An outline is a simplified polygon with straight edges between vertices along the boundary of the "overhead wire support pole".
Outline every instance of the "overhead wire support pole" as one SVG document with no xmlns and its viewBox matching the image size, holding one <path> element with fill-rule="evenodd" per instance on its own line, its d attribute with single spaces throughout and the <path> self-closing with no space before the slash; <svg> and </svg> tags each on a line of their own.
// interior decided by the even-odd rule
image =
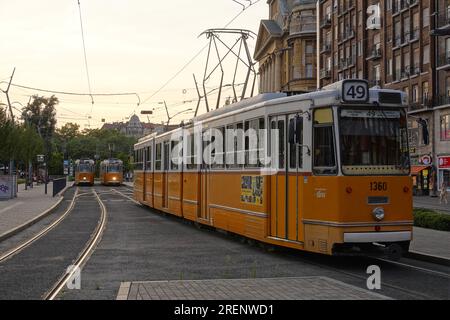
<svg viewBox="0 0 450 320">
<path fill-rule="evenodd" d="M 14 67 L 12 74 L 10 78 L 10 80 L 7 87 L 6 91 L 1 90 L 5 93 L 6 96 L 8 105 L 11 118 L 11 119 L 14 124 L 15 119 L 14 118 L 13 109 L 12 111 L 12 106 L 9 95 L 9 92 L 12 82 L 15 72 L 16 68 Z"/>
<path fill-rule="evenodd" d="M 221 78 L 219 90 L 217 99 L 216 108 L 217 109 L 218 109 L 220 105 L 220 101 L 222 90 L 223 83 L 224 77 L 224 71 L 222 63 L 222 59 L 220 59 L 220 55 L 217 44 L 215 35 L 213 35 L 213 38 L 217 56 L 219 60 L 219 63 L 221 71 Z"/>
<path fill-rule="evenodd" d="M 203 98 L 200 93 L 200 89 L 199 89 L 197 80 L 196 79 L 195 74 L 193 74 L 194 81 L 195 83 L 198 96 L 198 100 L 196 108 L 195 115 L 193 116 L 197 117 L 199 108 L 201 103 L 202 98 Z"/>
</svg>

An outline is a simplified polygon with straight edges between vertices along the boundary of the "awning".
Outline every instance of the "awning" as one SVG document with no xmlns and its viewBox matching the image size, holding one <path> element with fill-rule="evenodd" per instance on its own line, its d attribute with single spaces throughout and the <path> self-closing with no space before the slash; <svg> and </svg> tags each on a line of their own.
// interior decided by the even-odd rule
<svg viewBox="0 0 450 320">
<path fill-rule="evenodd" d="M 417 175 L 424 170 L 430 168 L 430 166 L 412 166 L 411 169 L 411 175 Z"/>
</svg>

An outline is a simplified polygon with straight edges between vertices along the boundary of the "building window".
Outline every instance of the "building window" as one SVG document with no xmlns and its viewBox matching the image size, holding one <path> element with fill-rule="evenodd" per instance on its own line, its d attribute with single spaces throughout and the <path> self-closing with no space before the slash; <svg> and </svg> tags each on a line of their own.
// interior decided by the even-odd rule
<svg viewBox="0 0 450 320">
<path fill-rule="evenodd" d="M 393 70 L 393 62 L 392 58 L 389 58 L 387 62 L 387 74 L 388 76 L 392 76 Z"/>
<path fill-rule="evenodd" d="M 408 103 L 410 102 L 409 87 L 404 87 L 403 91 L 405 92 L 407 99 Z"/>
<path fill-rule="evenodd" d="M 425 64 L 429 64 L 430 62 L 430 45 L 425 45 L 423 48 L 423 62 L 424 66 Z"/>
<path fill-rule="evenodd" d="M 428 27 L 430 24 L 430 13 L 429 8 L 424 8 L 423 11 L 423 27 Z"/>
<path fill-rule="evenodd" d="M 412 102 L 414 103 L 418 103 L 419 101 L 419 89 L 418 85 L 413 85 L 412 90 Z"/>
<path fill-rule="evenodd" d="M 441 139 L 442 141 L 446 141 L 450 140 L 450 114 L 446 114 L 448 115 L 441 116 Z"/>
<path fill-rule="evenodd" d="M 423 82 L 422 87 L 422 97 L 423 103 L 424 105 L 428 105 L 429 93 L 429 83 L 427 82 Z"/>
<path fill-rule="evenodd" d="M 313 78 L 313 64 L 306 64 L 305 70 L 306 72 L 306 78 Z"/>
</svg>

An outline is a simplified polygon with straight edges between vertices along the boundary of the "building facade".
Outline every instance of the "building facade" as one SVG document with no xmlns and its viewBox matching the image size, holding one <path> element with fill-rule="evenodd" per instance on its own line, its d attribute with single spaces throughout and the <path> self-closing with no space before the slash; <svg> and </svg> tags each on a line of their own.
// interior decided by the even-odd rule
<svg viewBox="0 0 450 320">
<path fill-rule="evenodd" d="M 254 57 L 259 64 L 260 93 L 275 92 L 301 93 L 316 90 L 317 61 L 316 56 L 316 0 L 268 0 L 269 8 L 269 19 L 261 21 Z"/>
<path fill-rule="evenodd" d="M 171 130 L 180 126 L 178 125 L 173 125 L 167 126 L 163 124 L 147 123 L 142 122 L 136 114 L 130 117 L 129 122 L 122 122 L 106 123 L 102 126 L 101 130 L 115 130 L 120 132 L 127 136 L 138 138 L 140 138 L 150 134 L 154 132 L 163 132 L 166 130 Z"/>
<path fill-rule="evenodd" d="M 450 14 L 447 0 L 320 0 L 318 4 L 319 29 L 318 36 L 318 88 L 348 78 L 358 78 L 368 80 L 371 86 L 376 86 L 404 91 L 408 94 L 410 103 L 409 112 L 410 143 L 415 189 L 417 194 L 434 195 L 444 180 L 450 184 L 447 168 L 440 168 L 439 162 L 447 161 L 450 151 L 450 142 L 447 125 L 450 115 L 450 39 L 433 36 L 435 28 L 448 28 Z"/>
</svg>

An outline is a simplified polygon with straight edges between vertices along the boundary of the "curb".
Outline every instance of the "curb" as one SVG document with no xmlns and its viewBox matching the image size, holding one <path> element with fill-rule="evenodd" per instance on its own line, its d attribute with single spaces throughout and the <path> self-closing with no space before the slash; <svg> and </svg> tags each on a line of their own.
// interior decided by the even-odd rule
<svg viewBox="0 0 450 320">
<path fill-rule="evenodd" d="M 422 261 L 441 265 L 446 266 L 450 266 L 450 259 L 444 257 L 438 256 L 434 256 L 422 253 L 420 253 L 416 251 L 410 251 L 403 256 L 407 258 L 408 258 Z"/>
<path fill-rule="evenodd" d="M 0 235 L 0 242 L 12 237 L 24 230 L 35 224 L 52 213 L 62 202 L 64 198 L 61 193 L 60 199 L 51 207 L 36 217 L 13 229 L 5 233 Z M 63 190 L 64 192 L 68 190 Z"/>
</svg>

